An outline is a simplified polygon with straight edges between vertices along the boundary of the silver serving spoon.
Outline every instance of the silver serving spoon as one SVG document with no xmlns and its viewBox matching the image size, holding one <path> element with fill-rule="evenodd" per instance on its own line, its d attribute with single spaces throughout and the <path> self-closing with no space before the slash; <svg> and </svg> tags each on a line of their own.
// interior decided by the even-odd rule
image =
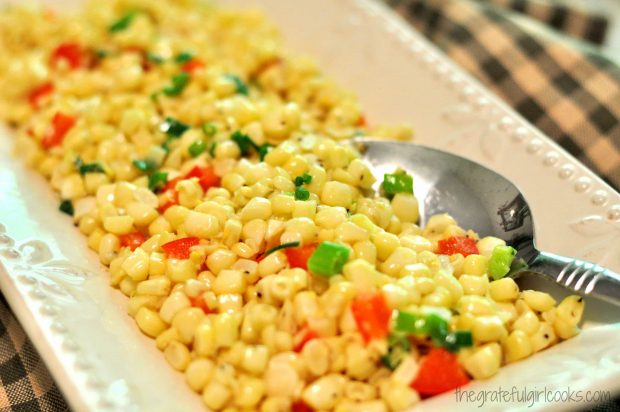
<svg viewBox="0 0 620 412">
<path fill-rule="evenodd" d="M 464 228 L 470 228 L 484 236 L 489 235 L 501 238 L 518 251 L 517 257 L 529 265 L 527 269 L 511 272 L 510 276 L 515 277 L 530 273 L 541 275 L 574 292 L 599 298 L 620 306 L 620 275 L 593 263 L 540 251 L 535 246 L 533 219 L 529 206 L 520 191 L 507 179 L 477 163 L 449 153 L 411 143 L 361 138 L 352 141 L 378 175 L 391 173 L 397 168 L 403 168 L 414 177 L 414 191 L 420 203 L 420 224 L 424 225 L 430 216 L 440 213 L 450 213 Z"/>
</svg>

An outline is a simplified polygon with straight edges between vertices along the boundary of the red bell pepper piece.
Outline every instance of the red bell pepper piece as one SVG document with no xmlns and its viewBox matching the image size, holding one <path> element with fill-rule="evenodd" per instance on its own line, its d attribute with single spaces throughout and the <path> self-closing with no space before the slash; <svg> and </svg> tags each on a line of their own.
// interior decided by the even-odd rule
<svg viewBox="0 0 620 412">
<path fill-rule="evenodd" d="M 202 309 L 205 314 L 215 313 L 214 312 L 214 311 L 210 309 L 208 305 L 203 296 L 204 295 L 200 295 L 196 297 L 190 297 L 189 299 L 192 306 L 195 307 Z"/>
<path fill-rule="evenodd" d="M 359 330 L 366 342 L 368 342 L 373 339 L 383 339 L 388 335 L 391 316 L 391 311 L 387 304 L 384 296 L 381 292 L 375 291 L 360 294 L 355 298 L 351 304 L 351 309 Z"/>
<path fill-rule="evenodd" d="M 36 87 L 29 93 L 28 97 L 28 101 L 31 107 L 35 109 L 39 108 L 41 104 L 43 99 L 50 95 L 54 90 L 54 86 L 52 82 L 46 82 Z"/>
<path fill-rule="evenodd" d="M 193 58 L 181 66 L 181 70 L 184 72 L 188 73 L 192 73 L 197 70 L 205 67 L 205 65 L 200 59 L 194 58 Z"/>
<path fill-rule="evenodd" d="M 143 243 L 147 240 L 147 236 L 140 232 L 135 232 L 119 236 L 119 240 L 122 247 L 129 247 L 133 251 Z"/>
<path fill-rule="evenodd" d="M 308 260 L 317 248 L 317 244 L 310 244 L 300 247 L 292 248 L 288 248 L 284 249 L 289 264 L 291 268 L 301 268 L 308 271 L 307 264 Z"/>
<path fill-rule="evenodd" d="M 467 384 L 470 380 L 458 362 L 457 356 L 443 348 L 433 348 L 421 362 L 419 371 L 416 377 L 413 381 L 410 386 L 424 397 L 432 396 L 446 392 Z"/>
<path fill-rule="evenodd" d="M 162 245 L 162 249 L 166 252 L 169 258 L 180 259 L 189 259 L 190 255 L 190 248 L 199 244 L 199 239 L 195 237 L 187 237 L 168 242 Z"/>
<path fill-rule="evenodd" d="M 83 60 L 85 56 L 82 48 L 79 44 L 75 43 L 62 43 L 56 48 L 52 54 L 51 59 L 52 65 L 57 66 L 59 61 L 63 60 L 67 62 L 67 63 L 71 69 L 77 69 L 83 66 L 84 61 Z"/>
<path fill-rule="evenodd" d="M 314 412 L 314 411 L 311 407 L 301 400 L 297 400 L 292 404 L 291 411 L 294 412 Z"/>
<path fill-rule="evenodd" d="M 215 174 L 213 167 L 209 166 L 204 167 L 196 166 L 184 177 L 187 179 L 195 177 L 199 179 L 199 183 L 205 192 L 212 187 L 220 187 L 220 177 Z"/>
<path fill-rule="evenodd" d="M 454 236 L 438 241 L 438 253 L 444 255 L 451 255 L 460 253 L 464 256 L 467 256 L 471 254 L 479 254 L 479 251 L 474 240 L 467 237 Z"/>
<path fill-rule="evenodd" d="M 296 352 L 301 352 L 306 343 L 307 343 L 311 340 L 317 338 L 317 336 L 315 332 L 308 327 L 306 326 L 299 332 L 297 336 L 296 336 L 299 340 L 295 345 L 293 349 Z"/>
<path fill-rule="evenodd" d="M 366 116 L 362 114 L 359 118 L 356 124 L 356 126 L 362 127 L 366 127 L 368 125 L 367 121 Z"/>
<path fill-rule="evenodd" d="M 49 127 L 42 140 L 42 146 L 47 149 L 61 144 L 66 134 L 74 125 L 76 121 L 75 117 L 58 112 L 54 115 L 51 126 Z"/>
</svg>

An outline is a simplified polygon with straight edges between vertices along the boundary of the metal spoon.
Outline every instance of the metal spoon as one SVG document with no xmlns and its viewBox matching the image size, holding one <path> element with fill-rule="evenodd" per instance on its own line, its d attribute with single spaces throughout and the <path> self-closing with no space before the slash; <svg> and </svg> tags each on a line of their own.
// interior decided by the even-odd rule
<svg viewBox="0 0 620 412">
<path fill-rule="evenodd" d="M 394 172 L 395 168 L 403 168 L 414 177 L 414 191 L 420 203 L 420 224 L 424 225 L 430 216 L 440 213 L 449 213 L 464 227 L 472 229 L 484 236 L 495 236 L 504 240 L 518 251 L 517 256 L 527 263 L 528 269 L 511 272 L 510 276 L 514 277 L 534 273 L 548 278 L 574 292 L 599 298 L 620 306 L 620 275 L 593 263 L 540 251 L 535 246 L 533 219 L 529 206 L 518 188 L 507 179 L 477 163 L 446 152 L 410 143 L 361 138 L 352 141 L 378 175 Z"/>
</svg>

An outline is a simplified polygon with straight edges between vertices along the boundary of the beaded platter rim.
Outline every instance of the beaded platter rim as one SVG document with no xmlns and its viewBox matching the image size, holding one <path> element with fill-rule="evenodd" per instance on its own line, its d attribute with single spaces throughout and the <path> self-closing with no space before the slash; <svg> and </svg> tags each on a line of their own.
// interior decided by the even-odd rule
<svg viewBox="0 0 620 412">
<path fill-rule="evenodd" d="M 75 340 L 71 329 L 59 316 L 65 304 L 72 305 L 76 296 L 63 287 L 69 277 L 74 287 L 92 276 L 103 276 L 100 270 L 93 272 L 58 258 L 51 248 L 45 241 L 19 238 L 10 234 L 0 219 L 0 270 L 0 283 L 4 289 L 15 293 L 8 299 L 21 321 L 26 323 L 27 329 L 41 355 L 52 368 L 52 373 L 75 410 L 127 411 L 139 410 L 140 402 L 122 382 L 106 379 L 97 362 L 78 356 L 84 352 L 84 342 Z M 554 173 L 558 181 L 571 182 L 571 190 L 595 209 L 594 213 L 570 223 L 571 229 L 585 238 L 600 237 L 606 243 L 620 239 L 620 196 L 584 166 L 532 126 L 449 60 L 439 51 L 384 5 L 375 0 L 344 0 L 342 4 L 382 28 L 385 40 L 391 40 L 407 51 L 415 64 L 421 64 L 441 82 L 459 93 L 459 103 L 447 109 L 444 117 L 448 121 L 487 125 L 473 131 L 479 136 L 479 145 L 482 156 L 494 161 L 486 147 L 485 136 L 501 133 L 545 166 L 550 173 Z M 620 388 L 612 382 L 620 376 L 620 356 L 609 346 L 604 345 L 605 338 L 620 335 L 617 324 L 598 328 L 594 333 L 574 339 L 594 348 L 585 352 L 577 341 L 545 351 L 555 356 L 537 356 L 538 363 L 551 370 L 570 364 L 570 373 L 555 376 L 555 385 L 576 382 L 578 387 L 589 388 L 598 385 L 618 392 Z M 511 383 L 535 382 L 543 384 L 547 382 L 539 376 L 538 371 L 528 367 L 532 360 L 509 366 L 510 371 L 501 371 L 501 382 Z M 447 395 L 421 405 L 421 410 L 455 406 Z M 594 368 L 602 370 L 594 379 L 584 380 L 579 373 Z M 487 387 L 485 382 L 477 382 L 475 388 L 482 390 Z M 531 409 L 556 409 L 547 405 L 538 405 Z M 188 396 L 196 397 L 189 389 Z"/>
</svg>

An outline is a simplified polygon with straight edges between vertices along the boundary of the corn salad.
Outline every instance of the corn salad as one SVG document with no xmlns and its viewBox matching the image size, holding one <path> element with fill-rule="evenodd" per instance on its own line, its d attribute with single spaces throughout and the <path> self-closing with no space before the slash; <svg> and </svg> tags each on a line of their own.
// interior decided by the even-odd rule
<svg viewBox="0 0 620 412">
<path fill-rule="evenodd" d="M 418 226 L 418 204 L 409 174 L 398 170 L 384 176 L 380 194 L 371 190 L 377 178 L 353 148 L 338 141 L 361 135 L 406 140 L 413 134 L 406 125 L 369 127 L 355 97 L 324 77 L 311 60 L 284 52 L 276 29 L 259 12 L 222 10 L 198 1 L 111 0 L 103 6 L 92 1 L 80 13 L 64 15 L 38 8 L 10 7 L 0 12 L 0 116 L 16 130 L 16 152 L 48 179 L 60 196 L 60 210 L 70 215 L 102 262 L 109 266 L 110 284 L 128 296 L 127 311 L 137 324 L 212 411 L 402 411 L 429 397 L 496 374 L 501 366 L 526 358 L 578 333 L 584 301 L 573 295 L 558 303 L 549 294 L 520 289 L 507 274 L 514 263 L 514 250 L 498 238 L 484 237 L 463 228 L 448 214 L 433 216 L 425 227 Z"/>
</svg>

